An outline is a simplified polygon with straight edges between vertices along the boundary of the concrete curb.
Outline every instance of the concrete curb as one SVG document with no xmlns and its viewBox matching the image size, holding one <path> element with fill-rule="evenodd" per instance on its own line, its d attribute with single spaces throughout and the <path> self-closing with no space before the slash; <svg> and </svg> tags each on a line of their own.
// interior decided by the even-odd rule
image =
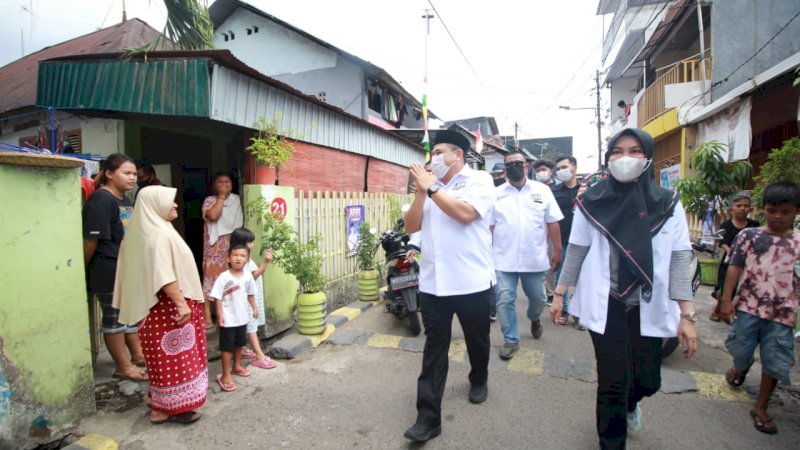
<svg viewBox="0 0 800 450">
<path fill-rule="evenodd" d="M 379 300 L 372 302 L 355 301 L 330 313 L 325 321 L 327 325 L 322 334 L 309 336 L 300 334 L 295 331 L 272 344 L 268 350 L 269 356 L 279 359 L 292 359 L 328 340 L 338 327 L 358 317 L 365 311 L 376 305 L 382 304 L 383 296 Z"/>
<path fill-rule="evenodd" d="M 97 434 L 89 434 L 84 436 L 77 441 L 63 448 L 66 450 L 119 450 L 119 443 L 115 440 L 109 437 Z"/>
</svg>

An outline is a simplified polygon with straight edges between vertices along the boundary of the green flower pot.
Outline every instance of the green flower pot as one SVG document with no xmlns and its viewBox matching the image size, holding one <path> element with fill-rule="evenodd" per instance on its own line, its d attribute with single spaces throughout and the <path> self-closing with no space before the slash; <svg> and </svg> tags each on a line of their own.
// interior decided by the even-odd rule
<svg viewBox="0 0 800 450">
<path fill-rule="evenodd" d="M 373 269 L 371 270 L 363 270 L 358 272 L 358 284 L 359 300 L 364 301 L 376 301 L 379 297 L 379 272 Z"/>
</svg>

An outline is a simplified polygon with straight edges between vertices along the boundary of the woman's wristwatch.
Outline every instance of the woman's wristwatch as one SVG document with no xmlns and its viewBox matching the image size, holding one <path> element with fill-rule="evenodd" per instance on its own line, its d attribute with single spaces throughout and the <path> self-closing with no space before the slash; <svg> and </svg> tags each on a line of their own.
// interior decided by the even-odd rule
<svg viewBox="0 0 800 450">
<path fill-rule="evenodd" d="M 694 323 L 695 321 L 696 323 L 698 319 L 696 314 L 695 311 L 690 311 L 692 312 L 682 313 L 680 315 L 681 319 L 684 319 Z"/>
</svg>

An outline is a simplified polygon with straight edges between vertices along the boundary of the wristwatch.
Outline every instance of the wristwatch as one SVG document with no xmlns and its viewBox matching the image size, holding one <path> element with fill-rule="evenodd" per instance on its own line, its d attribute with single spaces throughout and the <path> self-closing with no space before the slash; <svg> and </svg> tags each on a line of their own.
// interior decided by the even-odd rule
<svg viewBox="0 0 800 450">
<path fill-rule="evenodd" d="M 438 192 L 440 188 L 441 187 L 437 184 L 433 184 L 429 186 L 427 190 L 427 194 L 429 198 L 433 196 L 432 195 Z"/>
<path fill-rule="evenodd" d="M 694 310 L 690 312 L 686 313 L 681 313 L 680 317 L 691 322 L 697 322 L 698 319 L 696 314 Z"/>
</svg>

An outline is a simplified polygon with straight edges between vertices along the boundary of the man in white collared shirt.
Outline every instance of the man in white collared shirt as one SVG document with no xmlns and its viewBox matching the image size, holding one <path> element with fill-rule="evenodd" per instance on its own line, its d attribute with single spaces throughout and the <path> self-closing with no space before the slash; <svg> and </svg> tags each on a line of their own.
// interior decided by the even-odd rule
<svg viewBox="0 0 800 450">
<path fill-rule="evenodd" d="M 469 141 L 457 132 L 442 130 L 437 133 L 432 151 L 431 173 L 427 173 L 420 164 L 412 163 L 411 172 L 417 185 L 416 197 L 405 217 L 406 232 L 422 231 L 422 257 L 419 285 L 421 296 L 420 303 L 426 338 L 421 371 L 418 380 L 417 403 L 418 416 L 414 425 L 405 432 L 404 437 L 416 442 L 423 442 L 441 434 L 441 405 L 448 369 L 448 355 L 453 314 L 457 316 L 463 330 L 471 367 L 469 400 L 473 403 L 482 403 L 488 396 L 487 382 L 490 345 L 490 302 L 494 277 L 491 252 L 491 234 L 487 217 L 493 206 L 494 201 L 492 177 L 486 172 L 472 170 L 465 164 L 465 156 L 470 147 Z"/>
<path fill-rule="evenodd" d="M 544 278 L 547 271 L 560 265 L 562 250 L 559 223 L 563 216 L 549 187 L 540 182 L 527 180 L 528 165 L 521 152 L 511 152 L 504 158 L 508 182 L 497 187 L 495 208 L 490 221 L 493 227 L 493 254 L 497 280 L 496 286 L 497 310 L 505 342 L 500 351 L 500 357 L 507 360 L 513 357 L 520 345 L 515 303 L 518 283 L 521 282 L 523 290 L 528 299 L 527 317 L 531 322 L 531 333 L 535 339 L 540 339 L 543 330 L 540 317 L 545 305 Z M 548 236 L 554 250 L 548 259 Z"/>
</svg>

